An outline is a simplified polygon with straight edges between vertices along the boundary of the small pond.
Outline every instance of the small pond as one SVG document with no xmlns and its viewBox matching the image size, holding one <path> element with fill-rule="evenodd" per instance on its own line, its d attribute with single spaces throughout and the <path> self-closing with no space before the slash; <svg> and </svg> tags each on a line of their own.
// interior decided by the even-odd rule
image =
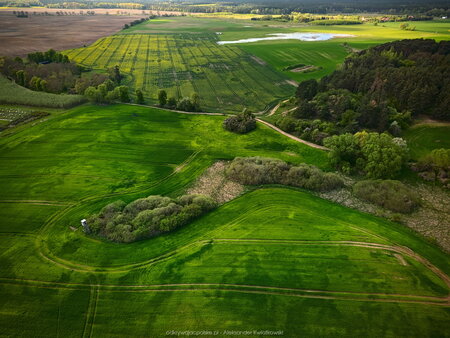
<svg viewBox="0 0 450 338">
<path fill-rule="evenodd" d="M 282 40 L 293 39 L 303 41 L 323 41 L 328 40 L 333 38 L 354 37 L 354 35 L 344 34 L 320 33 L 272 33 L 274 34 L 269 34 L 270 36 L 259 38 L 252 38 L 230 41 L 220 41 L 216 42 L 220 45 L 229 44 L 245 43 L 261 41 L 272 40 Z"/>
</svg>

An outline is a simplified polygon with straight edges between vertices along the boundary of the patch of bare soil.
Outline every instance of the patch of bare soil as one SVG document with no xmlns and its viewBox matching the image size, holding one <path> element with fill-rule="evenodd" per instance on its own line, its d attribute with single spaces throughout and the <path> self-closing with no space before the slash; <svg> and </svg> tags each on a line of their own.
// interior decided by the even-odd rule
<svg viewBox="0 0 450 338">
<path fill-rule="evenodd" d="M 289 70 L 292 72 L 299 73 L 303 72 L 310 71 L 317 69 L 318 69 L 318 67 L 311 65 L 307 65 L 309 66 L 305 66 L 296 68 Z"/>
<path fill-rule="evenodd" d="M 205 171 L 188 191 L 189 194 L 201 194 L 209 196 L 215 200 L 218 204 L 222 204 L 235 198 L 244 192 L 244 186 L 226 179 L 225 173 L 228 163 L 224 161 L 219 161 L 215 163 Z"/>
<path fill-rule="evenodd" d="M 295 87 L 299 86 L 298 85 L 298 82 L 297 82 L 293 80 L 286 80 L 286 84 L 287 83 Z"/>
<path fill-rule="evenodd" d="M 24 56 L 29 53 L 37 51 L 45 51 L 51 48 L 57 50 L 63 50 L 75 48 L 90 44 L 102 37 L 108 36 L 121 30 L 125 24 L 135 20 L 147 16 L 137 13 L 130 15 L 49 15 L 30 14 L 36 9 L 29 9 L 29 18 L 18 18 L 10 11 L 0 11 L 0 54 L 6 56 Z M 79 13 L 79 10 L 73 10 L 74 13 Z M 115 12 L 111 9 L 111 13 Z"/>
<path fill-rule="evenodd" d="M 397 259 L 401 265 L 406 266 L 408 265 L 405 259 L 404 258 L 401 254 L 394 254 L 394 255 Z"/>
<path fill-rule="evenodd" d="M 404 218 L 406 225 L 428 238 L 434 241 L 440 246 L 448 252 L 450 252 L 450 195 L 441 188 L 422 184 L 415 188 L 422 200 L 422 207 L 417 211 L 410 215 L 405 216 Z"/>
<path fill-rule="evenodd" d="M 450 252 L 450 195 L 440 187 L 434 187 L 423 184 L 412 188 L 417 191 L 421 198 L 422 202 L 422 206 L 416 211 L 409 215 L 401 214 L 397 214 L 370 203 L 358 199 L 351 191 L 352 180 L 346 177 L 346 187 L 333 191 L 318 194 L 320 197 L 351 208 L 378 216 L 398 221 L 412 229 L 435 243 L 447 252 Z"/>
<path fill-rule="evenodd" d="M 259 64 L 263 66 L 267 65 L 267 63 L 263 60 L 256 56 L 251 56 L 252 59 Z"/>
</svg>

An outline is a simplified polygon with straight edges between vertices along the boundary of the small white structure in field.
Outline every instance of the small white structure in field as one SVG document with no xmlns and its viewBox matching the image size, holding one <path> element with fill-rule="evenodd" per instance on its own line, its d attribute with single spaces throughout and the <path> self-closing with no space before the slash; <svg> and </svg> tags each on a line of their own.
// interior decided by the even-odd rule
<svg viewBox="0 0 450 338">
<path fill-rule="evenodd" d="M 222 35 L 222 32 L 216 32 L 217 35 Z"/>
<path fill-rule="evenodd" d="M 90 229 L 87 223 L 87 220 L 86 219 L 82 219 L 81 222 L 82 228 L 83 226 L 83 231 L 86 233 L 90 233 Z"/>
</svg>

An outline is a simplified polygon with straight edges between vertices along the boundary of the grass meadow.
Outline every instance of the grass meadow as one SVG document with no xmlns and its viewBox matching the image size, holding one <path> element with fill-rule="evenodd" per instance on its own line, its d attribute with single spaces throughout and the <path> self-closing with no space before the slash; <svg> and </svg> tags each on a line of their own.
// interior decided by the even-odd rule
<svg viewBox="0 0 450 338">
<path fill-rule="evenodd" d="M 311 335 L 353 336 L 361 334 L 403 336 L 445 335 L 448 318 L 448 284 L 435 269 L 447 275 L 450 271 L 447 255 L 403 226 L 326 201 L 301 190 L 273 186 L 247 192 L 176 232 L 130 244 L 117 244 L 84 235 L 79 228 L 79 220 L 117 198 L 127 201 L 151 194 L 180 195 L 214 160 L 256 155 L 280 158 L 293 163 L 307 162 L 328 170 L 324 152 L 293 141 L 263 126 L 245 136 L 224 132 L 221 126 L 223 116 L 189 115 L 130 105 L 96 106 L 84 105 L 1 139 L 0 250 L 0 299 L 2 335 L 28 336 L 37 333 L 47 336 L 164 336 L 168 330 L 209 330 L 221 333 L 225 330 L 283 330 L 286 336 Z"/>
</svg>

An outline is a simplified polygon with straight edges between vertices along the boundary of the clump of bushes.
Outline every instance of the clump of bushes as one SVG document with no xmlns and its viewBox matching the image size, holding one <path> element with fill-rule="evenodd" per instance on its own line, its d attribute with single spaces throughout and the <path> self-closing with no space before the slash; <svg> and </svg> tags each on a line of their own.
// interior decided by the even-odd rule
<svg viewBox="0 0 450 338">
<path fill-rule="evenodd" d="M 228 178 L 241 184 L 248 185 L 275 184 L 282 184 L 306 189 L 316 191 L 329 191 L 343 186 L 344 182 L 339 176 L 333 173 L 326 173 L 314 166 L 305 164 L 293 166 L 283 161 L 269 158 L 255 157 L 242 158 L 238 157 L 233 160 L 226 172 Z"/>
<path fill-rule="evenodd" d="M 115 242 L 131 242 L 142 239 L 153 237 L 166 232 L 169 232 L 186 224 L 215 207 L 215 202 L 209 197 L 202 195 L 195 195 L 185 195 L 175 199 L 155 195 L 144 198 L 138 199 L 128 204 L 122 201 L 117 201 L 107 205 L 97 214 L 90 216 L 87 221 L 91 232 Z"/>
<path fill-rule="evenodd" d="M 353 191 L 357 197 L 375 204 L 395 212 L 404 213 L 409 213 L 415 210 L 420 204 L 420 198 L 415 192 L 399 181 L 393 180 L 365 180 L 356 183 L 353 188 Z"/>
<path fill-rule="evenodd" d="M 361 174 L 371 179 L 391 178 L 398 174 L 408 157 L 408 150 L 406 142 L 400 138 L 393 138 L 389 135 L 385 133 L 381 134 L 373 132 L 369 133 L 365 132 L 359 132 L 353 135 L 349 133 L 337 136 L 337 135 L 324 139 L 324 145 L 331 149 L 328 155 L 331 164 L 346 174 Z"/>
<path fill-rule="evenodd" d="M 256 120 L 254 116 L 250 111 L 244 110 L 244 111 L 236 115 L 230 117 L 223 121 L 223 125 L 224 129 L 233 132 L 241 134 L 248 133 L 256 128 Z"/>
</svg>

